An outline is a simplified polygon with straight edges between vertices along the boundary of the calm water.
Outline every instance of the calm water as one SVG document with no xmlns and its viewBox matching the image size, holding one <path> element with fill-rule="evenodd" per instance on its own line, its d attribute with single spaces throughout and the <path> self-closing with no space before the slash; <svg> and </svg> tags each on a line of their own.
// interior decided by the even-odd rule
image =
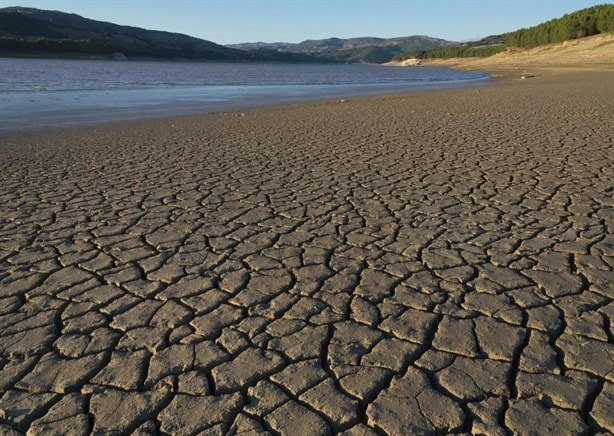
<svg viewBox="0 0 614 436">
<path fill-rule="evenodd" d="M 272 104 L 396 92 L 406 92 L 483 84 L 489 77 L 484 73 L 459 71 L 439 67 L 399 68 L 360 64 L 336 65 L 309 64 L 195 63 L 12 59 L 0 58 L 0 131 L 26 130 L 41 128 L 204 112 L 220 111 Z"/>
</svg>

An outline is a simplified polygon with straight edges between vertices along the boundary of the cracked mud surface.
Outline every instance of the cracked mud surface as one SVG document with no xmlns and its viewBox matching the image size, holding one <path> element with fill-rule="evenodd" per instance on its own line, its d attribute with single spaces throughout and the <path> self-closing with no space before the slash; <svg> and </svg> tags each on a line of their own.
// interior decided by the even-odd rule
<svg viewBox="0 0 614 436">
<path fill-rule="evenodd" d="M 614 155 L 612 123 L 614 86 L 613 73 L 565 75 L 496 87 L 331 102 L 171 120 L 6 137 L 0 153 L 0 434 L 119 432 L 191 434 L 195 433 L 368 434 L 554 432 L 566 434 L 614 432 L 614 353 L 612 327 L 614 312 Z"/>
</svg>

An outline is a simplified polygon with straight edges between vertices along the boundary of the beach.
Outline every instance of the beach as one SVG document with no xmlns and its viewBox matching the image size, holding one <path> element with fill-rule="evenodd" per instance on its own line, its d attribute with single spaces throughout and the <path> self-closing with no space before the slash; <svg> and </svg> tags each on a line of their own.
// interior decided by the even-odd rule
<svg viewBox="0 0 614 436">
<path fill-rule="evenodd" d="M 466 433 L 498 435 L 535 432 L 564 434 L 614 432 L 614 353 L 612 325 L 614 314 L 614 216 L 613 71 L 531 70 L 531 78 L 521 79 L 521 70 L 509 69 L 504 78 L 492 86 L 344 99 L 189 116 L 0 135 L 0 433 L 197 433 L 366 434 Z"/>
</svg>

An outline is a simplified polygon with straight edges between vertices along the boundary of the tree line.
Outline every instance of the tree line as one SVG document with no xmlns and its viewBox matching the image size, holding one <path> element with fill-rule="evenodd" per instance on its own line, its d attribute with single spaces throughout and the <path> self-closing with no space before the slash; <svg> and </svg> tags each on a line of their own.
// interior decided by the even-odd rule
<svg viewBox="0 0 614 436">
<path fill-rule="evenodd" d="M 0 36 L 0 53 L 7 55 L 23 53 L 55 53 L 69 55 L 92 55 L 111 56 L 115 53 L 122 53 L 129 57 L 140 58 L 195 59 L 218 59 L 235 60 L 235 58 L 224 54 L 213 54 L 204 50 L 177 48 L 169 48 L 153 44 L 137 44 L 123 43 L 111 40 L 107 42 L 88 39 L 46 38 L 47 37 L 13 38 Z"/>
<path fill-rule="evenodd" d="M 551 20 L 533 27 L 517 30 L 506 35 L 506 45 L 524 48 L 530 48 L 542 45 L 561 42 L 607 32 L 614 32 L 614 5 L 600 5 L 578 11 L 574 13 L 567 14 L 560 18 Z"/>
<path fill-rule="evenodd" d="M 392 60 L 399 61 L 412 58 L 419 59 L 453 58 L 478 57 L 486 57 L 500 52 L 506 49 L 506 46 L 502 44 L 492 44 L 494 45 L 477 46 L 463 45 L 443 48 L 415 51 L 395 56 Z"/>
<path fill-rule="evenodd" d="M 497 44 L 483 45 L 483 42 L 469 43 L 457 46 L 430 50 L 412 51 L 397 56 L 392 60 L 400 61 L 412 58 L 423 59 L 469 57 L 486 57 L 503 51 L 508 47 L 531 48 L 546 44 L 555 43 L 602 33 L 614 32 L 614 4 L 604 4 L 577 11 L 532 27 L 519 30 L 505 34 L 504 44 Z"/>
</svg>

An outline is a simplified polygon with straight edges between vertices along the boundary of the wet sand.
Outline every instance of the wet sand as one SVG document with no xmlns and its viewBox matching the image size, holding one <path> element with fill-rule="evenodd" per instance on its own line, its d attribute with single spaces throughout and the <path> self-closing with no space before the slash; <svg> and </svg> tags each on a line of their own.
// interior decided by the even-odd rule
<svg viewBox="0 0 614 436">
<path fill-rule="evenodd" d="M 612 327 L 614 312 L 614 149 L 612 135 L 614 72 L 548 74 L 479 88 L 372 97 L 14 135 L 0 136 L 0 434 L 107 432 L 172 433 L 277 432 L 284 434 L 394 434 L 467 432 L 496 434 L 537 432 L 566 434 L 614 430 L 614 354 Z"/>
</svg>

